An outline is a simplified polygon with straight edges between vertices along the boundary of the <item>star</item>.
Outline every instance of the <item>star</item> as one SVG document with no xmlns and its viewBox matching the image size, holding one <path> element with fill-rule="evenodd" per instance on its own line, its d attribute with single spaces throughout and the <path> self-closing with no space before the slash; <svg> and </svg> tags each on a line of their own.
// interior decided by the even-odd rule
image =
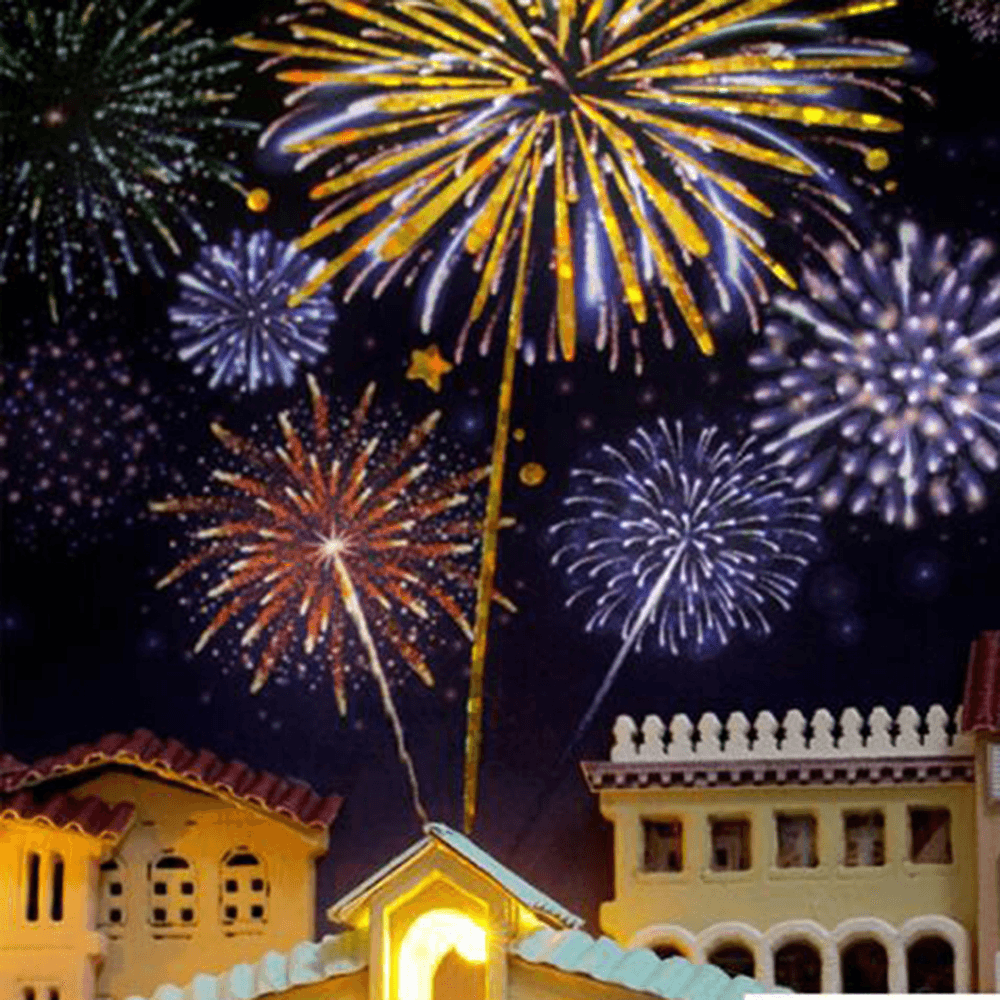
<svg viewBox="0 0 1000 1000">
<path fill-rule="evenodd" d="M 428 388 L 435 392 L 440 392 L 442 376 L 453 370 L 454 365 L 442 356 L 436 344 L 432 344 L 426 351 L 417 349 L 411 352 L 411 361 L 405 377 L 412 380 L 420 379 L 424 381 Z"/>
</svg>

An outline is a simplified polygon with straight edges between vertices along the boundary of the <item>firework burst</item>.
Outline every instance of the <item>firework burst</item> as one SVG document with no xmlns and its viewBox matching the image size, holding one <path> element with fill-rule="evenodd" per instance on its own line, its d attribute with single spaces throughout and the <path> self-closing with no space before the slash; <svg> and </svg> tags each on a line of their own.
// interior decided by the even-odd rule
<svg viewBox="0 0 1000 1000">
<path fill-rule="evenodd" d="M 996 41 L 1000 38 L 1000 8 L 994 0 L 937 0 L 937 8 L 943 14 L 951 18 L 955 23 L 964 24 L 976 40 L 981 42 Z"/>
<path fill-rule="evenodd" d="M 337 315 L 328 297 L 322 293 L 295 307 L 288 305 L 289 295 L 324 263 L 299 252 L 294 245 L 278 241 L 266 230 L 247 236 L 236 230 L 229 246 L 206 246 L 191 271 L 179 276 L 180 300 L 169 312 L 180 359 L 191 363 L 197 375 L 211 371 L 209 386 L 236 385 L 251 393 L 263 386 L 292 385 L 297 367 L 313 364 L 325 353 L 330 327 Z"/>
<path fill-rule="evenodd" d="M 194 181 L 210 177 L 237 186 L 238 169 L 206 152 L 205 141 L 220 131 L 250 131 L 252 126 L 226 117 L 226 105 L 236 94 L 215 89 L 239 63 L 221 61 L 219 44 L 193 31 L 186 15 L 192 0 L 167 8 L 161 0 L 69 0 L 56 4 L 25 0 L 7 0 L 0 8 L 0 189 L 5 232 L 0 250 L 0 278 L 15 258 L 46 282 L 53 311 L 59 294 L 71 294 L 82 284 L 90 284 L 89 265 L 98 266 L 106 294 L 116 296 L 121 267 L 134 274 L 144 265 L 161 277 L 160 247 L 181 253 L 175 231 L 179 225 L 204 237 L 194 214 L 200 198 L 191 188 Z"/>
<path fill-rule="evenodd" d="M 788 609 L 803 570 L 818 543 L 817 518 L 810 500 L 797 494 L 774 462 L 761 456 L 752 437 L 738 446 L 719 440 L 715 427 L 691 435 L 661 419 L 652 430 L 638 429 L 623 451 L 604 445 L 600 467 L 572 471 L 570 493 L 565 502 L 572 514 L 549 529 L 559 545 L 551 561 L 564 569 L 572 590 L 566 606 L 586 608 L 586 631 L 612 631 L 622 639 L 621 647 L 577 732 L 576 740 L 588 727 L 630 651 L 640 649 L 647 638 L 676 655 L 704 656 L 720 649 L 738 632 L 767 635 L 773 612 Z"/>
<path fill-rule="evenodd" d="M 71 550 L 131 525 L 143 505 L 140 496 L 157 476 L 154 458 L 163 445 L 162 419 L 166 400 L 135 370 L 134 359 L 109 337 L 101 350 L 85 342 L 94 339 L 73 330 L 30 346 L 23 358 L 9 359 L 0 366 L 0 487 L 5 515 L 17 526 L 16 540 L 34 545 L 54 536 Z"/>
<path fill-rule="evenodd" d="M 343 21 L 329 29 L 303 18 L 290 24 L 294 42 L 241 38 L 238 44 L 314 66 L 280 71 L 279 79 L 303 86 L 288 99 L 294 109 L 263 136 L 300 157 L 300 167 L 328 155 L 333 167 L 311 195 L 331 203 L 299 242 L 307 247 L 349 230 L 343 250 L 299 293 L 306 297 L 354 263 L 360 279 L 384 270 L 387 278 L 427 265 L 421 313 L 424 331 L 431 329 L 450 279 L 463 259 L 472 261 L 476 290 L 454 353 L 461 358 L 471 326 L 481 330 L 480 349 L 488 349 L 493 329 L 491 299 L 520 319 L 528 289 L 544 282 L 552 271 L 554 314 L 546 350 L 552 358 L 574 356 L 581 312 L 600 314 L 598 339 L 616 360 L 620 330 L 618 303 L 626 302 L 634 328 L 658 318 L 672 343 L 661 291 L 706 353 L 714 351 L 712 335 L 685 272 L 699 263 L 724 291 L 720 267 L 739 274 L 758 292 L 771 277 L 794 286 L 790 273 L 766 251 L 758 226 L 777 214 L 758 178 L 790 181 L 785 190 L 849 212 L 832 172 L 807 150 L 804 140 L 816 132 L 885 134 L 899 130 L 898 121 L 860 107 L 876 92 L 899 99 L 892 85 L 864 80 L 865 74 L 902 69 L 910 57 L 901 45 L 845 38 L 836 28 L 842 18 L 893 6 L 895 0 L 849 3 L 822 13 L 803 12 L 795 0 L 597 0 L 526 5 L 468 0 L 357 3 L 352 0 L 326 0 Z M 879 163 L 885 151 L 854 145 Z"/>
<path fill-rule="evenodd" d="M 158 583 L 164 588 L 197 568 L 210 567 L 208 597 L 215 611 L 195 646 L 198 652 L 226 627 L 240 630 L 240 646 L 255 665 L 251 689 L 258 692 L 275 670 L 301 656 L 328 665 L 340 712 L 346 711 L 346 680 L 359 661 L 374 678 L 410 780 L 417 812 L 423 814 L 416 777 L 390 690 L 390 667 L 402 665 L 430 686 L 434 680 L 421 647 L 421 635 L 437 617 L 449 618 L 467 637 L 473 634 L 460 599 L 474 584 L 473 560 L 480 523 L 472 512 L 471 488 L 488 474 L 484 468 L 438 477 L 427 445 L 440 416 L 436 411 L 401 438 L 389 426 L 369 419 L 375 385 L 370 385 L 339 433 L 332 433 L 327 402 L 310 374 L 311 436 L 300 435 L 288 413 L 279 417 L 281 444 L 268 449 L 214 424 L 212 430 L 240 467 L 212 473 L 221 491 L 152 503 L 154 512 L 195 516 L 202 524 L 192 536 L 201 545 Z"/>
<path fill-rule="evenodd" d="M 825 269 L 805 271 L 808 296 L 779 296 L 765 331 L 767 347 L 752 354 L 750 364 L 764 376 L 754 396 L 763 409 L 753 420 L 754 429 L 769 438 L 763 449 L 792 473 L 798 490 L 817 490 L 820 506 L 829 511 L 845 504 L 853 515 L 877 512 L 886 523 L 916 528 L 925 503 L 939 516 L 952 513 L 960 499 L 968 510 L 980 509 L 987 500 L 982 474 L 996 472 L 1000 459 L 1000 276 L 982 282 L 981 277 L 995 250 L 990 241 L 976 240 L 959 252 L 944 235 L 930 241 L 914 223 L 902 223 L 895 244 L 883 240 L 859 255 L 838 244 L 825 253 Z"/>
</svg>

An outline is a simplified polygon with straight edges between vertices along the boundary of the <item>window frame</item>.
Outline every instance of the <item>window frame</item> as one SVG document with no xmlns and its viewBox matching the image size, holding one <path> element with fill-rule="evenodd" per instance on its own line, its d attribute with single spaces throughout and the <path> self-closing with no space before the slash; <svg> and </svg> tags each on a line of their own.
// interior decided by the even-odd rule
<svg viewBox="0 0 1000 1000">
<path fill-rule="evenodd" d="M 753 822 L 751 814 L 741 813 L 708 814 L 707 818 L 706 862 L 704 873 L 712 878 L 728 878 L 745 877 L 755 869 L 755 852 L 753 848 Z M 734 868 L 715 868 L 716 834 L 716 826 L 722 824 L 740 825 L 744 828 L 741 832 L 741 850 L 745 852 L 746 865 Z M 745 838 L 742 834 L 745 830 Z"/>
<path fill-rule="evenodd" d="M 689 869 L 688 858 L 688 825 L 687 818 L 680 814 L 665 814 L 653 816 L 640 816 L 639 821 L 638 856 L 637 860 L 638 872 L 643 876 L 676 878 L 687 874 Z M 678 832 L 679 868 L 647 868 L 648 848 L 648 827 L 664 825 L 677 825 Z"/>
</svg>

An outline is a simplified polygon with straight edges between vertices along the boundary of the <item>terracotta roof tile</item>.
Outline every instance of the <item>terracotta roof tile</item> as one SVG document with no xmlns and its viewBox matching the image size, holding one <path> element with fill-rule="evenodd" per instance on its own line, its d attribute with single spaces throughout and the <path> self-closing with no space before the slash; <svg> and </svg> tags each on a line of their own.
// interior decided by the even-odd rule
<svg viewBox="0 0 1000 1000">
<path fill-rule="evenodd" d="M 7 774 L 24 770 L 26 765 L 8 753 L 0 753 L 0 779 Z"/>
<path fill-rule="evenodd" d="M 962 730 L 968 732 L 979 730 L 1000 731 L 1000 631 L 984 631 L 973 641 L 967 670 L 962 710 Z"/>
<path fill-rule="evenodd" d="M 23 765 L 14 761 L 7 771 L 2 770 L 4 758 L 0 757 L 0 791 L 10 792 L 37 785 L 64 775 L 115 763 L 133 766 L 192 784 L 202 790 L 227 795 L 280 815 L 309 828 L 326 829 L 334 820 L 342 803 L 340 795 L 320 796 L 305 782 L 280 778 L 267 772 L 258 772 L 239 761 L 223 761 L 208 750 L 191 750 L 175 739 L 161 740 L 148 730 L 138 730 L 131 734 L 108 734 L 93 743 L 76 745 L 60 754 L 47 756 L 29 765 Z"/>
<path fill-rule="evenodd" d="M 38 794 L 35 790 L 24 789 L 14 793 L 0 796 L 0 819 L 19 819 L 58 829 L 69 829 L 95 837 L 117 841 L 132 821 L 135 811 L 134 805 L 129 802 L 120 802 L 112 806 L 95 796 L 76 798 L 63 792 L 47 795 Z"/>
</svg>

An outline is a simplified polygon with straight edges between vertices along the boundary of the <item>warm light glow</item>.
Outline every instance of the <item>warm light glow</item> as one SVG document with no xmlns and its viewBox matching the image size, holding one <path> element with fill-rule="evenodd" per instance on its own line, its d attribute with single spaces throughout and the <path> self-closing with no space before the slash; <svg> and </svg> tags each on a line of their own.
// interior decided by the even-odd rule
<svg viewBox="0 0 1000 1000">
<path fill-rule="evenodd" d="M 486 958 L 486 932 L 470 918 L 457 910 L 443 909 L 428 912 L 417 918 L 406 932 L 400 945 L 398 959 L 398 1000 L 431 1000 L 435 972 L 446 954 L 454 949 L 466 962 L 484 963 Z"/>
</svg>

